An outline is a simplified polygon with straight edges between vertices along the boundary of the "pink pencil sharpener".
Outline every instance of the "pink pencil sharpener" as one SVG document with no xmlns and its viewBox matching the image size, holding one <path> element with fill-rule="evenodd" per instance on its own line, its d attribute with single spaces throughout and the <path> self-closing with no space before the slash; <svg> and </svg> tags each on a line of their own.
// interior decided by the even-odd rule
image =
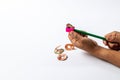
<svg viewBox="0 0 120 80">
<path fill-rule="evenodd" d="M 70 32 L 75 30 L 74 29 L 75 27 L 70 24 L 67 24 L 66 27 L 66 32 Z"/>
</svg>

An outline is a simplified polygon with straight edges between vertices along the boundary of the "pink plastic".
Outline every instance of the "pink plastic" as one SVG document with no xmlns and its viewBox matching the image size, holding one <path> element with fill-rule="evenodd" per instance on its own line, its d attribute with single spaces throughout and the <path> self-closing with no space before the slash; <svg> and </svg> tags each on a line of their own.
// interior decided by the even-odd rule
<svg viewBox="0 0 120 80">
<path fill-rule="evenodd" d="M 69 32 L 74 31 L 74 27 L 66 27 L 66 32 Z"/>
</svg>

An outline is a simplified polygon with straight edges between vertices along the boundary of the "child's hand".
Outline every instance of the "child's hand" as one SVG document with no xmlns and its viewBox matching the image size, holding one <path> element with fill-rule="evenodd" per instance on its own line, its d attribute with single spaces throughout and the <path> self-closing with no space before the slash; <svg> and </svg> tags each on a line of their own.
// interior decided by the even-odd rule
<svg viewBox="0 0 120 80">
<path fill-rule="evenodd" d="M 103 41 L 103 43 L 111 49 L 118 50 L 120 50 L 120 32 L 114 31 L 112 32 L 107 34 L 105 37 L 107 41 Z"/>
<path fill-rule="evenodd" d="M 88 38 L 87 37 L 87 36 L 80 34 L 77 33 L 73 31 L 69 32 L 69 35 L 68 36 L 73 45 L 88 52 L 93 52 L 98 46 L 96 42 Z"/>
</svg>

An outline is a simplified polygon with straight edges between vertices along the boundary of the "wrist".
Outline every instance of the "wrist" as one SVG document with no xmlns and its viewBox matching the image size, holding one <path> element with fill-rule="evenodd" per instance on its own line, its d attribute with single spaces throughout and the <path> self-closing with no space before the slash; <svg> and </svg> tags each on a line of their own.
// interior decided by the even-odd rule
<svg viewBox="0 0 120 80">
<path fill-rule="evenodd" d="M 103 47 L 99 46 L 96 46 L 95 48 L 89 51 L 89 53 L 94 54 L 92 55 L 96 54 L 94 55 L 98 54 L 96 55 L 100 54 L 101 50 L 102 52 Z"/>
<path fill-rule="evenodd" d="M 109 49 L 103 48 L 105 47 L 98 46 L 91 52 L 89 53 L 94 56 L 102 59 L 106 59 L 108 57 L 109 53 L 108 54 Z"/>
</svg>

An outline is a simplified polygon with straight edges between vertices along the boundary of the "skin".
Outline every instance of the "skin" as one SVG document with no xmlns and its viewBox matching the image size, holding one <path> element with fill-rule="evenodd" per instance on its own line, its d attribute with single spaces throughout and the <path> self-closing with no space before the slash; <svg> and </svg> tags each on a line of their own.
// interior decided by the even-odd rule
<svg viewBox="0 0 120 80">
<path fill-rule="evenodd" d="M 69 31 L 68 37 L 74 46 L 78 47 L 78 48 L 83 50 L 87 52 L 96 57 L 106 61 L 116 66 L 120 67 L 120 52 L 117 50 L 120 50 L 120 44 L 119 46 L 120 42 L 120 32 L 114 31 L 105 35 L 105 37 L 107 41 L 103 41 L 104 44 L 110 48 L 108 49 L 109 48 L 105 48 L 101 46 L 99 46 L 96 42 L 96 41 L 90 39 L 86 36 L 79 34 L 73 31 L 71 31 L 70 33 Z"/>
</svg>

